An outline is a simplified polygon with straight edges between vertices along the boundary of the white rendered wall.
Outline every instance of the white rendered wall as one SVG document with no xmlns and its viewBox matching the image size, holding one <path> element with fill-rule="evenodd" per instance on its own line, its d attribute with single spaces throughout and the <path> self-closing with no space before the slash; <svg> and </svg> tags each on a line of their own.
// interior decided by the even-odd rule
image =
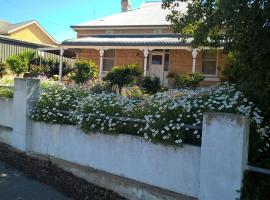
<svg viewBox="0 0 270 200">
<path fill-rule="evenodd" d="M 186 145 L 182 148 L 174 148 L 162 145 L 157 145 L 146 141 L 142 138 L 126 135 L 121 135 L 117 136 L 101 134 L 89 134 L 87 135 L 80 130 L 73 126 L 59 125 L 52 125 L 34 122 L 32 128 L 32 150 L 37 153 L 46 154 L 101 170 L 117 175 L 125 177 L 156 186 L 189 196 L 198 197 L 199 191 L 200 152 L 200 148 L 195 146 Z"/>
<path fill-rule="evenodd" d="M 5 98 L 0 98 L 0 124 L 1 126 L 12 127 L 13 121 L 13 114 L 12 116 L 13 110 L 13 99 Z"/>
<path fill-rule="evenodd" d="M 222 113 L 205 113 L 203 120 L 203 128 L 201 152 L 200 182 L 200 191 L 199 200 L 234 200 L 240 198 L 240 191 L 242 186 L 243 174 L 246 168 L 248 159 L 249 120 L 244 116 Z"/>
</svg>

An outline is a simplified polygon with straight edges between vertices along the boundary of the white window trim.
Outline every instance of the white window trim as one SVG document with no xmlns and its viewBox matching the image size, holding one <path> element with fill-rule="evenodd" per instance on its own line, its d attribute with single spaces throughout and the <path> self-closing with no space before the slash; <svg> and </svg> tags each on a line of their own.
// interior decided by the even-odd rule
<svg viewBox="0 0 270 200">
<path fill-rule="evenodd" d="M 111 71 L 108 71 L 104 70 L 104 65 L 105 67 L 104 63 L 106 63 L 104 61 L 107 60 L 113 60 L 114 62 L 114 66 L 115 64 L 116 56 L 116 52 L 115 49 L 110 49 L 115 51 L 114 53 L 114 57 L 106 57 L 105 54 L 105 52 L 103 58 L 103 72 L 107 73 Z"/>
<path fill-rule="evenodd" d="M 202 57 L 202 65 L 204 61 L 215 61 L 216 63 L 216 74 L 204 74 L 203 71 L 202 67 L 204 66 L 201 67 L 202 71 L 201 69 L 201 74 L 206 78 L 218 78 L 218 70 L 219 56 L 219 52 L 220 51 L 216 50 L 216 59 L 203 59 Z"/>
</svg>

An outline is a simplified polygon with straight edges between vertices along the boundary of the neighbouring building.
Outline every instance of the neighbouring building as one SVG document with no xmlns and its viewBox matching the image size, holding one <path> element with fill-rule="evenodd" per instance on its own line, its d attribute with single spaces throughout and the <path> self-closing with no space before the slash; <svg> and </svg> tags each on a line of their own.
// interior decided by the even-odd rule
<svg viewBox="0 0 270 200">
<path fill-rule="evenodd" d="M 173 72 L 179 75 L 194 72 L 202 73 L 206 77 L 206 81 L 216 82 L 220 80 L 225 63 L 226 56 L 223 52 L 222 48 L 214 50 L 205 48 L 201 49 L 193 49 L 191 45 L 192 37 L 185 40 L 178 34 L 174 34 L 171 28 L 171 23 L 165 19 L 171 10 L 165 10 L 161 8 L 162 2 L 158 1 L 143 3 L 138 9 L 131 9 L 131 4 L 129 0 L 122 0 L 120 5 L 122 5 L 122 12 L 95 20 L 71 26 L 72 29 L 77 32 L 77 38 L 65 40 L 60 46 L 62 53 L 67 50 L 76 53 L 76 59 L 82 59 L 93 60 L 99 67 L 100 75 L 103 76 L 115 66 L 121 66 L 129 64 L 138 64 L 143 70 L 145 75 L 155 76 L 159 77 L 164 86 L 168 84 L 167 76 L 168 72 Z M 187 3 L 181 2 L 179 7 L 184 13 L 187 9 Z"/>
<path fill-rule="evenodd" d="M 37 22 L 33 20 L 24 22 L 18 23 L 13 24 L 4 20 L 0 20 L 0 63 L 5 61 L 10 56 L 19 54 L 25 51 L 34 50 L 39 48 L 52 47 L 58 47 L 60 44 Z"/>
</svg>

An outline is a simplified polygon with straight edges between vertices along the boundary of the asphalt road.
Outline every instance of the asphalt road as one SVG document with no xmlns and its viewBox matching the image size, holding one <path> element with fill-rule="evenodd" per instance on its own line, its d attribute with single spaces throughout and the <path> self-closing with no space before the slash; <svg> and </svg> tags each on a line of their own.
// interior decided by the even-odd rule
<svg viewBox="0 0 270 200">
<path fill-rule="evenodd" d="M 23 175 L 22 173 L 6 164 L 2 162 L 0 162 L 0 200 L 69 200 L 71 199 L 65 197 L 54 189 L 49 186 L 48 186 L 37 181 L 31 179 Z"/>
</svg>

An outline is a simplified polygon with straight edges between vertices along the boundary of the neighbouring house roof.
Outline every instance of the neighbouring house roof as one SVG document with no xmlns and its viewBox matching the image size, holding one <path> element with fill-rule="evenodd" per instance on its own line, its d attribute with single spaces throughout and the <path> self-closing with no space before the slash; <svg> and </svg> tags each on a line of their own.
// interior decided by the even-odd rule
<svg viewBox="0 0 270 200">
<path fill-rule="evenodd" d="M 0 20 L 0 34 L 3 35 L 7 35 L 12 32 L 12 31 L 17 30 L 21 27 L 23 27 L 28 24 L 31 23 L 35 22 L 33 20 L 29 21 L 27 21 L 19 23 L 11 24 L 11 23 L 4 20 Z"/>
<path fill-rule="evenodd" d="M 161 4 L 162 6 L 162 2 L 158 1 L 159 2 L 147 2 L 142 4 L 140 8 L 135 9 L 125 12 L 118 13 L 111 16 L 104 17 L 99 19 L 87 22 L 72 26 L 71 27 L 76 30 L 76 29 L 85 28 L 99 28 L 104 27 L 102 28 L 108 27 L 106 28 L 113 27 L 121 27 L 144 26 L 170 26 L 171 24 L 170 22 L 166 20 L 166 16 L 170 13 L 170 10 L 166 9 L 162 9 Z M 182 12 L 186 12 L 187 8 L 187 3 L 185 2 L 179 2 L 179 8 Z"/>
<path fill-rule="evenodd" d="M 7 21 L 3 20 L 0 19 L 0 35 L 3 35 L 8 36 L 14 32 L 15 32 L 23 28 L 33 24 L 36 24 L 45 34 L 46 35 L 56 44 L 60 44 L 42 27 L 37 21 L 33 20 L 31 20 L 23 22 L 13 24 Z"/>
<path fill-rule="evenodd" d="M 129 35 L 98 35 L 90 37 L 71 39 L 63 41 L 62 45 L 65 46 L 146 46 L 146 47 L 150 46 L 154 47 L 167 46 L 177 47 L 178 46 L 190 46 L 192 39 L 192 38 L 185 39 L 178 34 L 153 34 L 137 35 L 133 35 L 127 34 Z"/>
</svg>

